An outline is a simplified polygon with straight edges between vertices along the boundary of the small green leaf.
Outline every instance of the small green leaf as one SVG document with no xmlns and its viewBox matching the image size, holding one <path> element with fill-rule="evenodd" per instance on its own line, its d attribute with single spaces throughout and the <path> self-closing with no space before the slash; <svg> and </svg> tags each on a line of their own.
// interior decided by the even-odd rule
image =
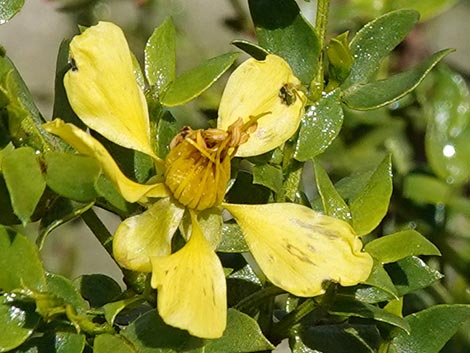
<svg viewBox="0 0 470 353">
<path fill-rule="evenodd" d="M 367 234 L 376 228 L 387 212 L 392 191 L 392 181 L 391 158 L 388 154 L 374 171 L 368 180 L 367 183 L 357 196 L 349 202 L 352 218 L 352 224 L 354 229 L 358 235 L 363 235 Z"/>
<path fill-rule="evenodd" d="M 62 196 L 76 201 L 85 202 L 94 200 L 98 195 L 95 189 L 95 185 L 101 172 L 101 168 L 96 159 L 84 156 L 61 152 L 49 152 L 44 154 L 46 172 L 45 176 L 47 185 L 58 194 Z"/>
<path fill-rule="evenodd" d="M 150 85 L 155 85 L 158 92 L 162 92 L 170 82 L 174 81 L 176 74 L 175 75 L 176 59 L 176 51 L 175 28 L 171 18 L 167 18 L 159 27 L 157 27 L 149 39 L 146 44 L 144 55 L 145 67 L 145 75 Z"/>
<path fill-rule="evenodd" d="M 168 87 L 161 101 L 164 106 L 171 107 L 181 105 L 190 101 L 198 96 L 207 89 L 224 73 L 228 70 L 241 53 L 227 53 L 208 60 L 199 66 L 178 76 Z"/>
<path fill-rule="evenodd" d="M 389 274 L 397 290 L 399 296 L 403 296 L 419 289 L 426 288 L 436 281 L 442 278 L 442 274 L 425 264 L 424 261 L 415 256 L 411 256 L 393 263 L 385 265 L 386 270 Z"/>
<path fill-rule="evenodd" d="M 259 44 L 270 52 L 278 55 L 282 57 L 289 63 L 297 77 L 306 85 L 310 84 L 317 70 L 320 52 L 321 50 L 318 37 L 314 29 L 303 17 L 298 6 L 294 0 L 249 0 L 249 5 L 252 18 L 254 23 Z"/>
<path fill-rule="evenodd" d="M 21 147 L 13 151 L 3 158 L 2 166 L 2 170 L 5 181 L 10 194 L 11 202 L 16 215 L 24 224 L 28 223 L 46 187 L 46 183 L 42 174 L 41 166 L 33 149 L 29 147 Z"/>
<path fill-rule="evenodd" d="M 409 256 L 428 255 L 441 256 L 440 252 L 436 246 L 415 230 L 406 230 L 381 237 L 370 242 L 365 246 L 365 250 L 377 259 L 383 263 L 391 263 Z"/>
<path fill-rule="evenodd" d="M 425 112 L 428 121 L 425 144 L 426 156 L 433 171 L 443 180 L 450 184 L 461 184 L 467 182 L 470 176 L 470 146 L 468 142 L 470 138 L 470 91 L 463 77 L 447 69 L 443 68 L 436 71 L 433 76 L 432 92 L 425 106 Z"/>
<path fill-rule="evenodd" d="M 165 159 L 170 149 L 170 144 L 172 140 L 178 133 L 180 129 L 180 125 L 169 111 L 165 111 L 160 119 L 159 118 L 157 129 L 157 146 L 158 154 L 160 158 Z"/>
<path fill-rule="evenodd" d="M 47 273 L 46 277 L 47 281 L 48 292 L 56 297 L 60 299 L 66 304 L 70 304 L 74 308 L 77 313 L 83 313 L 87 310 L 88 306 L 87 302 L 82 298 L 78 290 L 75 286 L 72 281 L 62 276 L 55 274 Z"/>
<path fill-rule="evenodd" d="M 274 349 L 274 346 L 266 339 L 256 321 L 252 318 L 234 309 L 228 309 L 227 326 L 223 336 L 220 338 L 212 340 L 208 340 L 204 347 L 202 352 L 207 353 L 218 353 L 222 352 L 239 353 L 245 353 L 269 350 Z"/>
<path fill-rule="evenodd" d="M 351 213 L 349 207 L 334 187 L 328 175 L 322 166 L 318 162 L 314 160 L 313 165 L 314 165 L 315 179 L 318 191 L 321 197 L 325 214 L 336 218 L 341 219 L 347 222 L 351 222 Z"/>
<path fill-rule="evenodd" d="M 74 280 L 74 282 L 78 289 L 82 297 L 88 301 L 91 307 L 100 307 L 109 302 L 115 300 L 121 293 L 121 289 L 118 283 L 114 279 L 102 274 L 92 274 L 88 275 L 83 275 Z"/>
<path fill-rule="evenodd" d="M 389 275 L 385 270 L 382 264 L 375 260 L 374 261 L 373 267 L 368 279 L 363 283 L 372 286 L 381 290 L 385 292 L 393 298 L 398 298 L 397 290 Z"/>
<path fill-rule="evenodd" d="M 457 0 L 387 0 L 387 8 L 394 9 L 406 8 L 410 9 L 414 9 L 420 13 L 420 22 L 423 22 L 445 11 L 454 5 L 459 1 Z"/>
<path fill-rule="evenodd" d="M 351 316 L 370 319 L 386 323 L 401 328 L 405 334 L 410 332 L 410 326 L 407 321 L 400 317 L 392 314 L 374 305 L 369 304 L 350 299 L 342 299 L 334 302 L 334 304 L 328 310 L 330 314 L 345 316 Z"/>
<path fill-rule="evenodd" d="M 6 1 L 1 1 L 0 4 L 0 25 L 5 23 L 7 22 L 20 11 L 24 4 L 24 0 L 8 0 Z"/>
<path fill-rule="evenodd" d="M 433 204 L 447 204 L 452 195 L 452 190 L 451 186 L 440 180 L 432 176 L 415 174 L 409 174 L 404 178 L 403 196 L 417 202 Z"/>
<path fill-rule="evenodd" d="M 367 84 L 354 86 L 344 92 L 343 101 L 348 107 L 358 110 L 365 110 L 376 109 L 387 105 L 401 98 L 416 88 L 426 76 L 437 64 L 441 60 L 454 49 L 448 49 L 436 53 L 412 69 L 392 76 L 386 79 L 372 82 Z"/>
<path fill-rule="evenodd" d="M 46 290 L 46 280 L 44 270 L 39 255 L 38 250 L 34 244 L 21 234 L 0 225 L 0 269 L 0 291 L 8 292 L 17 289 L 27 289 L 38 292 Z"/>
<path fill-rule="evenodd" d="M 99 200 L 102 205 L 103 203 L 106 207 L 119 215 L 126 216 L 130 214 L 135 207 L 133 204 L 128 203 L 116 189 L 110 180 L 102 174 L 98 180 L 96 186 L 95 186 L 98 193 L 104 200 Z"/>
<path fill-rule="evenodd" d="M 54 334 L 48 334 L 30 339 L 17 349 L 14 353 L 82 353 L 85 347 L 85 335 L 68 332 L 57 332 Z"/>
<path fill-rule="evenodd" d="M 354 60 L 349 77 L 342 85 L 343 90 L 344 90 L 355 84 L 363 83 L 367 82 L 378 69 L 382 61 L 406 36 L 416 23 L 419 17 L 419 13 L 413 10 L 398 10 L 384 15 L 365 25 L 355 36 L 350 44 L 351 52 Z"/>
<path fill-rule="evenodd" d="M 13 299 L 8 296 L 8 294 L 0 295 L 0 332 L 3 332 L 0 336 L 0 352 L 7 352 L 19 346 L 31 335 L 38 324 L 40 319 L 40 316 L 36 314 L 33 307 L 23 307 L 18 303 L 13 302 Z"/>
<path fill-rule="evenodd" d="M 257 60 L 261 60 L 260 61 L 264 60 L 269 53 L 267 50 L 260 46 L 254 43 L 244 40 L 234 40 L 231 44 L 242 50 Z"/>
<path fill-rule="evenodd" d="M 253 166 L 253 183 L 265 186 L 274 192 L 277 193 L 281 192 L 282 188 L 283 180 L 283 175 L 282 171 L 280 167 L 274 166 L 268 163 L 263 164 L 257 164 Z"/>
<path fill-rule="evenodd" d="M 452 305 L 437 305 L 414 314 L 409 315 L 405 318 L 411 329 L 409 334 L 399 331 L 395 331 L 389 352 L 392 353 L 407 353 L 411 352 L 428 353 L 439 353 L 445 344 L 457 331 L 462 324 L 470 320 L 470 305 L 458 304 Z"/>
<path fill-rule="evenodd" d="M 125 299 L 124 299 L 106 304 L 102 307 L 106 321 L 111 325 L 113 325 L 114 321 L 119 313 L 127 307 L 133 304 L 134 304 L 145 301 L 140 297 L 137 296 Z"/>
<path fill-rule="evenodd" d="M 335 88 L 345 81 L 349 75 L 352 65 L 354 61 L 348 43 L 348 32 L 345 32 L 331 39 L 326 52 L 328 60 L 328 91 L 329 91 Z"/>
<path fill-rule="evenodd" d="M 343 119 L 343 112 L 340 100 L 340 91 L 336 90 L 323 97 L 313 105 L 307 108 L 305 113 L 301 121 L 299 136 L 295 149 L 294 158 L 300 161 L 306 161 L 311 159 L 323 152 L 333 141 L 341 130 Z"/>
<path fill-rule="evenodd" d="M 221 252 L 232 253 L 248 252 L 249 250 L 248 246 L 245 241 L 243 234 L 238 224 L 234 223 L 224 223 L 222 227 L 222 239 L 217 248 L 217 251 Z"/>
<path fill-rule="evenodd" d="M 116 335 L 107 334 L 103 334 L 95 337 L 93 345 L 93 353 L 136 353 L 135 349 L 124 339 Z"/>
</svg>

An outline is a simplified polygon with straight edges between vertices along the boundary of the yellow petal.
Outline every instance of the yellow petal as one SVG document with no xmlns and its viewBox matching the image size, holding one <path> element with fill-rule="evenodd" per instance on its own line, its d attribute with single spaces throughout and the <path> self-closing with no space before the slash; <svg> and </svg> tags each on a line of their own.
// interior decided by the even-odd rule
<svg viewBox="0 0 470 353">
<path fill-rule="evenodd" d="M 228 81 L 223 94 L 219 108 L 218 128 L 225 130 L 239 118 L 243 118 L 244 122 L 248 122 L 249 118 L 266 114 L 258 120 L 257 128 L 250 136 L 247 142 L 241 145 L 238 150 L 237 156 L 246 157 L 261 154 L 278 147 L 295 133 L 299 125 L 306 100 L 305 94 L 299 90 L 300 82 L 294 75 L 289 65 L 281 57 L 274 55 L 268 55 L 264 61 L 249 59 L 242 64 L 233 72 Z"/>
<path fill-rule="evenodd" d="M 160 315 L 167 324 L 189 331 L 192 335 L 204 338 L 216 338 L 221 337 L 226 326 L 227 307 L 226 298 L 226 284 L 223 269 L 219 259 L 215 253 L 213 248 L 204 237 L 194 215 L 191 213 L 193 223 L 191 236 L 187 244 L 179 251 L 167 257 L 151 257 L 153 271 L 151 281 L 152 288 L 158 288 L 158 310 Z"/>
<path fill-rule="evenodd" d="M 164 197 L 169 195 L 165 186 L 161 183 L 150 184 L 146 185 L 137 183 L 129 179 L 123 174 L 114 160 L 100 142 L 87 133 L 71 124 L 67 123 L 59 119 L 43 124 L 43 129 L 60 137 L 82 154 L 96 158 L 100 164 L 104 172 L 113 183 L 123 197 L 129 202 L 133 202 L 150 197 Z"/>
<path fill-rule="evenodd" d="M 64 83 L 69 101 L 74 111 L 87 126 L 119 145 L 154 156 L 150 141 L 150 134 L 149 121 L 146 101 L 143 93 L 137 83 L 133 69 L 132 56 L 122 30 L 114 24 L 106 22 L 99 22 L 99 24 L 86 29 L 83 33 L 74 37 L 70 44 L 70 52 L 73 68 L 64 75 Z"/>
<path fill-rule="evenodd" d="M 268 279 L 274 284 L 297 296 L 315 296 L 325 292 L 321 284 L 325 281 L 331 280 L 346 286 L 354 285 L 367 279 L 370 273 L 373 261 L 369 254 L 361 251 L 362 243 L 353 230 L 346 222 L 318 213 L 304 206 L 287 203 L 261 205 L 244 205 L 222 204 L 232 214 L 241 228 L 251 252 Z"/>
<path fill-rule="evenodd" d="M 115 259 L 121 266 L 134 271 L 151 272 L 152 268 L 150 256 L 168 256 L 171 252 L 171 240 L 184 214 L 184 209 L 172 202 L 170 198 L 164 198 L 155 203 L 147 210 L 141 214 L 128 218 L 121 223 L 117 229 L 113 239 L 113 254 Z"/>
</svg>

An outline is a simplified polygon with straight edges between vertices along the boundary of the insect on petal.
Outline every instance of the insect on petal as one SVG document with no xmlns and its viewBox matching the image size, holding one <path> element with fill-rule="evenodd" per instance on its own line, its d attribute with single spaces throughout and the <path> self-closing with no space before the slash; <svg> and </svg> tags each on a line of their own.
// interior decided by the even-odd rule
<svg viewBox="0 0 470 353">
<path fill-rule="evenodd" d="M 195 217 L 191 211 L 192 223 L 192 234 L 187 244 L 180 250 L 167 257 L 151 257 L 153 269 L 151 281 L 152 288 L 158 288 L 158 310 L 160 315 L 167 324 L 189 331 L 192 335 L 204 338 L 217 338 L 222 336 L 226 326 L 227 310 L 225 277 L 221 263 L 213 248 L 205 238 Z"/>
<path fill-rule="evenodd" d="M 306 101 L 306 96 L 300 89 L 301 83 L 294 75 L 289 65 L 281 57 L 274 55 L 267 55 L 265 60 L 261 61 L 253 59 L 248 59 L 233 72 L 228 81 L 223 94 L 219 108 L 218 128 L 225 130 L 239 118 L 247 122 L 253 117 L 261 116 L 257 122 L 257 127 L 248 140 L 238 148 L 237 156 L 244 157 L 258 155 L 270 151 L 283 143 L 295 133 L 300 123 Z"/>
<path fill-rule="evenodd" d="M 150 132 L 147 105 L 144 95 L 137 83 L 133 69 L 132 56 L 122 30 L 117 26 L 108 22 L 99 22 L 99 24 L 88 28 L 81 34 L 74 37 L 70 44 L 70 55 L 73 68 L 64 75 L 64 83 L 69 101 L 74 111 L 87 126 L 119 145 L 154 156 L 150 141 Z"/>
<path fill-rule="evenodd" d="M 362 243 L 353 230 L 346 222 L 318 213 L 304 206 L 288 203 L 279 203 L 262 205 L 244 205 L 222 204 L 232 214 L 241 228 L 251 252 L 268 279 L 277 286 L 295 295 L 305 297 L 318 295 L 324 293 L 323 282 L 332 280 L 344 286 L 350 286 L 366 280 L 370 273 L 373 261 L 369 254 L 361 251 Z"/>
</svg>

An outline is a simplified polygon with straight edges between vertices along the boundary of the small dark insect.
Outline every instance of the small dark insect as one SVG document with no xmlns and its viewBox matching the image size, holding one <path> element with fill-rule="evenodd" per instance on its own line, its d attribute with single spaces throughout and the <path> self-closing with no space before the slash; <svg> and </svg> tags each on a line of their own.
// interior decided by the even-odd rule
<svg viewBox="0 0 470 353">
<path fill-rule="evenodd" d="M 72 71 L 78 71 L 78 68 L 74 59 L 75 58 L 70 57 L 69 62 L 70 66 Z"/>
<path fill-rule="evenodd" d="M 294 90 L 293 89 L 293 85 L 288 83 L 285 83 L 280 89 L 278 95 L 281 99 L 282 103 L 288 106 L 289 106 L 295 103 L 296 99 L 296 95 Z"/>
</svg>

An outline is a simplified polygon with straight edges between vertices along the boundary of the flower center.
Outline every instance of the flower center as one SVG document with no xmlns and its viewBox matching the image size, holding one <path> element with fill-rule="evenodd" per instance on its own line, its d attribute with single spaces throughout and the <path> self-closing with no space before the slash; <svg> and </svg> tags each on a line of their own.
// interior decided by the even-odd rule
<svg viewBox="0 0 470 353">
<path fill-rule="evenodd" d="M 236 152 L 239 145 L 247 141 L 248 137 L 247 128 L 240 118 L 225 131 L 220 129 L 193 130 L 189 127 L 184 127 L 179 134 L 175 136 L 170 145 L 171 149 L 165 161 L 165 183 L 179 202 L 187 207 L 198 210 L 203 210 L 220 204 L 223 200 L 227 184 L 230 178 L 230 162 Z"/>
</svg>

